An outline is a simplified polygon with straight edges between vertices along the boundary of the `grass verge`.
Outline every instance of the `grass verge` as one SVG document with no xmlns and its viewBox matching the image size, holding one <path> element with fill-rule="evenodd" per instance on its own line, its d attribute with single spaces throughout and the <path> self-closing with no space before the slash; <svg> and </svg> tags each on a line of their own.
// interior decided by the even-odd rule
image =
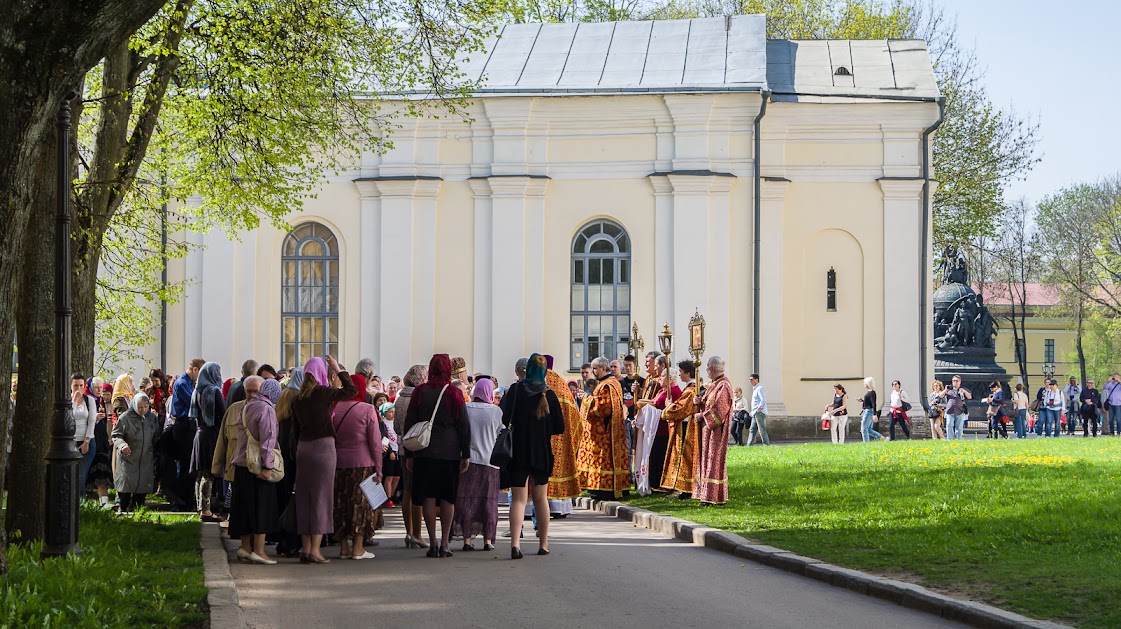
<svg viewBox="0 0 1121 629">
<path fill-rule="evenodd" d="M 730 502 L 720 507 L 703 507 L 694 502 L 657 495 L 629 500 L 633 505 L 730 531 L 764 543 L 840 565 L 910 580 L 952 594 L 986 602 L 1029 616 L 1092 628 L 1121 626 L 1121 440 L 1068 438 L 997 441 L 924 441 L 835 445 L 813 444 L 766 448 L 729 448 Z"/>
<path fill-rule="evenodd" d="M 0 579 L 0 625 L 11 627 L 123 627 L 130 626 L 202 627 L 208 619 L 202 560 L 199 550 L 200 523 L 187 516 L 172 516 L 143 511 L 131 515 L 116 515 L 87 503 L 82 506 L 80 536 L 83 555 L 40 561 L 41 543 L 8 546 L 9 575 Z"/>
</svg>

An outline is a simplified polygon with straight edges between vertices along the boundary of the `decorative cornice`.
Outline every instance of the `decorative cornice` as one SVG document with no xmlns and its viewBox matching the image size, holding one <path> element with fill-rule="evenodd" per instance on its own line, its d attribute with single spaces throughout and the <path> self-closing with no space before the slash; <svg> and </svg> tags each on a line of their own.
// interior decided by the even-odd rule
<svg viewBox="0 0 1121 629">
<path fill-rule="evenodd" d="M 691 177 L 726 177 L 735 178 L 736 174 L 723 172 L 716 172 L 708 170 L 673 170 L 675 171 L 654 172 L 646 176 L 648 177 L 688 176 Z"/>
</svg>

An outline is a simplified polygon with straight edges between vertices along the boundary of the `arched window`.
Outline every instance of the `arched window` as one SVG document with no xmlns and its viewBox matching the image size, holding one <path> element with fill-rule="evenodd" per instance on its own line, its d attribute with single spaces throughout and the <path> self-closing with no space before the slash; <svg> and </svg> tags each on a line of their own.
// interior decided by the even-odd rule
<svg viewBox="0 0 1121 629">
<path fill-rule="evenodd" d="M 282 367 L 302 365 L 313 356 L 337 355 L 338 340 L 339 256 L 337 239 L 330 229 L 318 223 L 304 223 L 295 228 L 284 240 L 282 255 Z"/>
<path fill-rule="evenodd" d="M 600 356 L 614 358 L 626 355 L 630 338 L 631 262 L 629 237 L 621 226 L 609 220 L 597 220 L 582 228 L 573 240 L 571 274 L 571 329 L 570 364 L 573 369 Z"/>
</svg>

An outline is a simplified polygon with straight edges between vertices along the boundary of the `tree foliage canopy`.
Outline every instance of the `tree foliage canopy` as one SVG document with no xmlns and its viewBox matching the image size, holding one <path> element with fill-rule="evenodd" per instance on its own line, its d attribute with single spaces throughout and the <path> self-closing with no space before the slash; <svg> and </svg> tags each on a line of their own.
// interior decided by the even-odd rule
<svg viewBox="0 0 1121 629">
<path fill-rule="evenodd" d="M 150 302 L 177 300 L 185 286 L 160 282 L 165 258 L 185 257 L 192 245 L 181 234 L 221 229 L 233 237 L 264 222 L 279 225 L 313 195 L 323 179 L 357 160 L 363 151 L 376 152 L 390 146 L 389 136 L 399 115 L 425 116 L 433 103 L 454 112 L 468 85 L 450 60 L 478 50 L 491 6 L 486 0 L 178 0 L 167 5 L 87 77 L 79 156 L 77 259 L 96 275 L 96 337 L 103 363 L 132 358 L 131 352 L 152 342 L 157 315 Z M 176 200 L 167 246 L 161 245 L 161 206 Z M 378 94 L 415 94 L 402 105 L 387 111 Z M 90 286 L 78 281 L 75 290 Z M 95 273 L 102 262 L 106 272 Z"/>
</svg>

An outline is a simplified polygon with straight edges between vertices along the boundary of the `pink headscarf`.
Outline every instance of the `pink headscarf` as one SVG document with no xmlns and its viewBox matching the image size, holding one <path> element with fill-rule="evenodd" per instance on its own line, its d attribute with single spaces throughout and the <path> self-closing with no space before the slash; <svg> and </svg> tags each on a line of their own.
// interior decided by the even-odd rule
<svg viewBox="0 0 1121 629">
<path fill-rule="evenodd" d="M 494 400 L 494 384 L 492 380 L 488 378 L 480 378 L 476 383 L 472 395 L 472 399 L 478 399 L 485 403 L 493 404 Z"/>
<path fill-rule="evenodd" d="M 310 375 L 314 377 L 319 386 L 328 386 L 328 381 L 327 368 L 326 363 L 322 357 L 313 357 L 306 362 L 304 369 L 306 375 Z"/>
</svg>

